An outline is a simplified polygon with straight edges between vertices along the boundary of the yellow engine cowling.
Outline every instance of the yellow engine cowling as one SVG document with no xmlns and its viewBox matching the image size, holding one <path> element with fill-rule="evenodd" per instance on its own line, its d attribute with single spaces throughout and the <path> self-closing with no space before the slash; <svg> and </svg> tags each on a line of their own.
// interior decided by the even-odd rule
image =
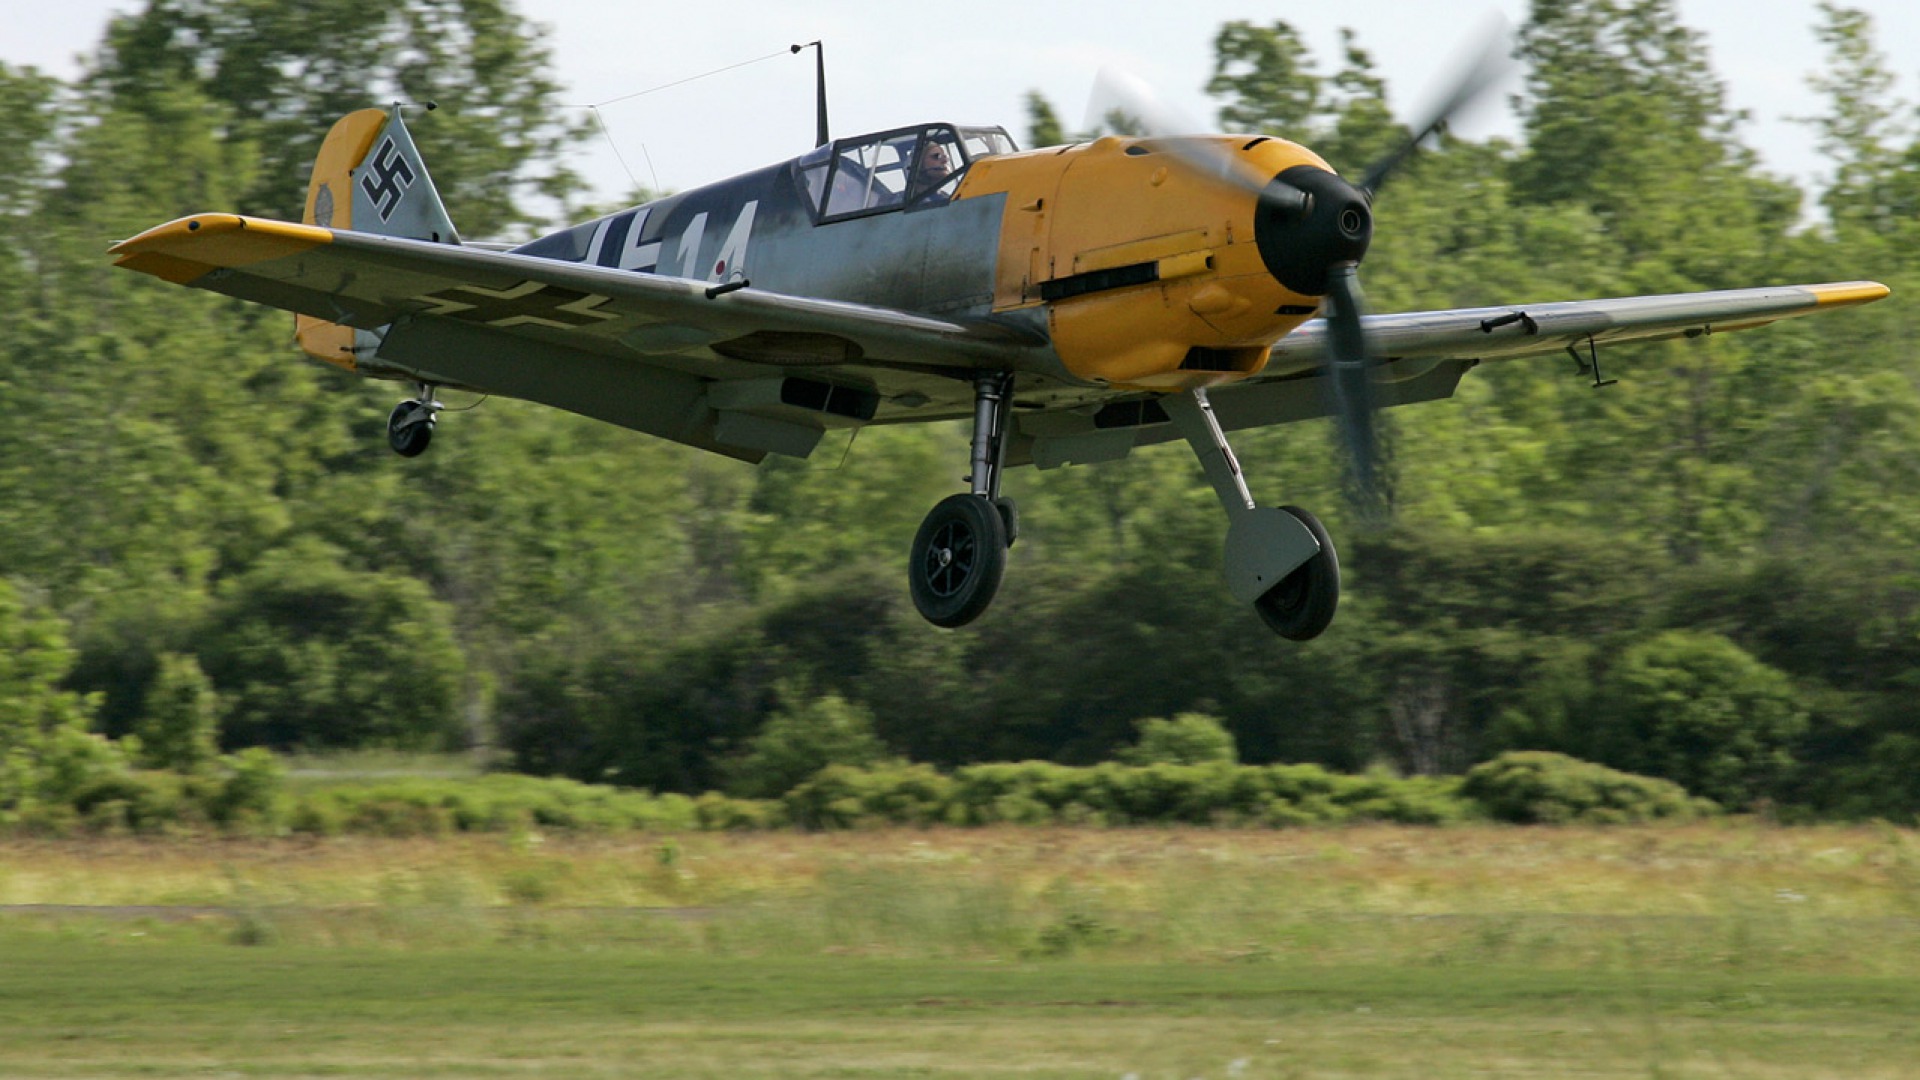
<svg viewBox="0 0 1920 1080">
<path fill-rule="evenodd" d="M 1079 377 L 1112 385 L 1171 391 L 1237 380 L 1262 369 L 1270 346 L 1317 310 L 1320 299 L 1281 286 L 1263 260 L 1255 239 L 1256 194 L 1203 174 L 1190 153 L 1177 158 L 1165 141 L 1108 137 L 1083 146 L 979 162 L 961 194 L 1008 191 L 997 306 L 1002 309 L 1047 303 L 1052 343 L 1068 370 Z M 1322 159 L 1294 143 L 1268 138 L 1216 136 L 1208 152 L 1239 157 L 1250 175 L 1269 179 L 1296 165 L 1327 169 Z"/>
</svg>

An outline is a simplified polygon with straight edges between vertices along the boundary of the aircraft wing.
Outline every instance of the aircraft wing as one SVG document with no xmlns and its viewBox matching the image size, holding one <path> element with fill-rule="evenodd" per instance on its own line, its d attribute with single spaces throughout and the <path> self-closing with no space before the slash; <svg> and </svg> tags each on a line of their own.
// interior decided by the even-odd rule
<svg viewBox="0 0 1920 1080">
<path fill-rule="evenodd" d="M 1047 371 L 1047 343 L 1005 324 L 964 321 L 860 304 L 808 298 L 502 252 L 226 214 L 204 214 L 161 225 L 112 248 L 120 267 L 382 335 L 376 355 L 341 360 L 366 372 L 484 390 L 537 401 L 750 461 L 770 451 L 805 456 L 827 426 L 965 415 L 966 382 L 950 376 L 977 368 Z M 1378 405 L 1387 406 L 1450 397 L 1465 371 L 1482 361 L 1561 353 L 1568 348 L 1724 332 L 1879 299 L 1889 291 L 1877 282 L 1850 282 L 1366 316 L 1363 325 L 1378 366 Z M 1152 394 L 1097 394 L 1020 417 L 1015 427 L 1031 441 L 1013 457 L 1051 464 L 1102 459 L 1176 436 Z M 1329 350 L 1326 322 L 1313 319 L 1276 344 L 1261 375 L 1212 393 L 1215 415 L 1228 430 L 1305 420 L 1329 413 L 1320 377 Z M 806 376 L 842 365 L 885 374 L 888 384 L 867 395 Z"/>
<path fill-rule="evenodd" d="M 1480 362 L 1549 355 L 1567 356 L 1569 348 L 1583 364 L 1591 352 L 1612 344 L 1695 337 L 1754 328 L 1776 321 L 1874 301 L 1889 295 L 1889 288 L 1876 282 L 1856 281 L 1546 303 L 1370 315 L 1363 319 L 1366 338 L 1377 363 L 1378 404 L 1388 406 L 1449 397 L 1464 373 Z M 1228 430 L 1327 416 L 1328 407 L 1319 376 L 1329 357 L 1328 327 L 1324 319 L 1314 319 L 1273 346 L 1267 367 L 1252 381 L 1215 392 L 1215 411 Z"/>
<path fill-rule="evenodd" d="M 727 356 L 729 343 L 742 339 L 741 353 L 765 352 L 771 335 L 815 335 L 793 342 L 799 362 L 893 356 L 930 366 L 1013 366 L 1034 343 L 1001 326 L 965 323 L 884 308 L 741 289 L 713 294 L 711 283 L 617 270 L 504 252 L 226 214 L 204 214 L 169 222 L 112 247 L 118 265 L 184 284 L 363 329 L 383 327 L 410 315 L 444 317 L 533 342 L 560 342 L 590 351 L 674 355 L 705 347 Z"/>
<path fill-rule="evenodd" d="M 111 248 L 120 267 L 361 330 L 356 348 L 333 361 L 368 374 L 481 390 L 537 401 L 745 460 L 757 461 L 768 451 L 805 456 L 825 429 L 872 420 L 885 400 L 928 401 L 930 394 L 958 395 L 958 409 L 924 408 L 927 418 L 964 414 L 970 383 L 951 376 L 975 368 L 1028 369 L 1045 364 L 1046 344 L 1011 327 L 613 269 L 505 252 L 226 214 L 202 214 L 158 226 Z M 890 385 L 863 392 L 810 376 L 841 365 L 884 370 Z"/>
<path fill-rule="evenodd" d="M 1782 319 L 1882 299 L 1889 288 L 1876 282 L 1854 282 L 1786 286 L 1365 316 L 1363 323 L 1371 351 L 1383 360 L 1440 359 L 1497 360 L 1555 353 L 1591 339 L 1596 345 L 1686 337 L 1748 329 Z M 1283 374 L 1320 366 L 1327 360 L 1328 338 L 1325 320 L 1313 320 L 1278 342 L 1271 351 L 1268 371 Z"/>
<path fill-rule="evenodd" d="M 1375 366 L 1375 404 L 1385 407 L 1451 397 L 1464 373 L 1483 361 L 1574 353 L 1581 360 L 1610 344 L 1708 335 L 1762 326 L 1770 322 L 1878 300 L 1890 292 L 1878 282 L 1860 281 L 1548 303 L 1369 315 L 1362 321 Z M 1330 347 L 1325 319 L 1308 321 L 1272 347 L 1266 368 L 1252 379 L 1214 389 L 1209 396 L 1217 421 L 1230 431 L 1330 416 L 1333 406 L 1324 375 Z M 1132 447 L 1168 441 L 1180 437 L 1153 395 L 1135 395 L 1094 412 L 1086 409 L 1021 418 L 1021 429 L 1033 438 L 1017 457 L 1045 466 L 1106 460 L 1126 454 Z"/>
</svg>

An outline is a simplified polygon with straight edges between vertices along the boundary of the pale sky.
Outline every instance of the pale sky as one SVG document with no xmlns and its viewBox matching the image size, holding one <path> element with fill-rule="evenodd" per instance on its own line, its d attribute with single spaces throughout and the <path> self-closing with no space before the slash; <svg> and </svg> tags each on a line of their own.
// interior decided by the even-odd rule
<svg viewBox="0 0 1920 1080">
<path fill-rule="evenodd" d="M 1226 20 L 1288 20 L 1306 36 L 1325 75 L 1339 69 L 1338 28 L 1352 27 L 1388 82 L 1390 108 L 1405 121 L 1422 109 L 1448 61 L 1485 17 L 1498 10 L 1517 26 L 1525 18 L 1526 0 L 1473 0 L 1451 5 L 1398 0 L 1344 0 L 1336 5 L 1214 0 L 1109 0 L 1100 4 L 1054 0 L 982 0 L 933 8 L 843 0 L 736 0 L 707 4 L 589 0 L 519 0 L 521 13 L 547 27 L 567 105 L 590 106 L 773 53 L 776 57 L 682 85 L 602 106 L 601 112 L 619 153 L 604 138 L 580 150 L 575 165 L 606 199 L 626 192 L 628 169 L 642 182 L 680 190 L 793 156 L 813 145 L 813 54 L 787 55 L 789 44 L 825 40 L 833 135 L 840 136 L 931 120 L 1002 125 L 1024 141 L 1026 91 L 1041 90 L 1070 126 L 1081 123 L 1095 76 L 1104 65 L 1118 67 L 1151 82 L 1168 101 L 1189 116 L 1210 123 L 1216 106 L 1200 92 L 1211 71 L 1213 35 Z M 1822 108 L 1805 80 L 1824 60 L 1813 30 L 1818 14 L 1814 0 L 1678 0 L 1683 21 L 1705 34 L 1711 66 L 1727 85 L 1732 104 L 1753 114 L 1743 136 L 1772 171 L 1809 185 L 1825 173 L 1810 129 L 1791 120 Z M 70 78 L 78 69 L 74 58 L 98 43 L 109 12 L 138 9 L 139 0 L 63 0 L 6 21 L 0 60 Z M 1908 0 L 1854 0 L 1875 17 L 1877 45 L 1900 80 L 1896 93 L 1908 101 L 1920 96 L 1920 5 Z M 1462 117 L 1456 129 L 1473 138 L 1516 129 L 1502 93 L 1494 93 L 1476 116 Z M 0 0 L 0 7 L 24 12 L 30 0 Z"/>
</svg>

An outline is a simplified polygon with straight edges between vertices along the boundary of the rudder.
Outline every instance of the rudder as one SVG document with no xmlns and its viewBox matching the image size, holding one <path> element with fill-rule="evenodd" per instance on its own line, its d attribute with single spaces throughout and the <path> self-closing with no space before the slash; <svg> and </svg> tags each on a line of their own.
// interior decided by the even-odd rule
<svg viewBox="0 0 1920 1080">
<path fill-rule="evenodd" d="M 461 241 L 396 105 L 392 110 L 365 109 L 348 114 L 332 126 L 318 153 L 309 186 L 302 222 L 320 227 L 455 244 Z M 378 343 L 371 332 L 296 314 L 296 336 L 303 350 L 313 357 L 349 370 L 358 370 L 357 356 L 369 353 Z"/>
</svg>

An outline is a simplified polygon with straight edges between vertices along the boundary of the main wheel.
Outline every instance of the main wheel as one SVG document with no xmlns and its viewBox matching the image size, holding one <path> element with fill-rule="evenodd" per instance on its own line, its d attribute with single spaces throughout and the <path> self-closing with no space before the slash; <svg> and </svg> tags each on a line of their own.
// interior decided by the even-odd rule
<svg viewBox="0 0 1920 1080">
<path fill-rule="evenodd" d="M 402 457 L 415 457 L 425 452 L 430 443 L 435 422 L 432 412 L 418 401 L 408 400 L 398 404 L 390 415 L 388 425 L 388 437 L 391 448 Z M 420 413 L 426 414 L 422 419 L 413 419 Z"/>
<path fill-rule="evenodd" d="M 969 494 L 952 495 L 935 506 L 923 522 L 914 539 L 910 561 L 910 591 L 916 607 L 927 620 L 941 627 L 955 628 L 970 622 L 986 610 L 998 589 L 1004 573 L 1007 543 L 1005 522 L 1000 511 L 986 498 Z"/>
<path fill-rule="evenodd" d="M 1301 521 L 1319 544 L 1320 551 L 1256 600 L 1255 606 L 1263 621 L 1277 634 L 1290 640 L 1303 641 L 1316 637 L 1326 630 L 1333 619 L 1339 598 L 1340 574 L 1335 548 L 1319 520 L 1305 509 L 1284 505 L 1280 509 Z"/>
</svg>

